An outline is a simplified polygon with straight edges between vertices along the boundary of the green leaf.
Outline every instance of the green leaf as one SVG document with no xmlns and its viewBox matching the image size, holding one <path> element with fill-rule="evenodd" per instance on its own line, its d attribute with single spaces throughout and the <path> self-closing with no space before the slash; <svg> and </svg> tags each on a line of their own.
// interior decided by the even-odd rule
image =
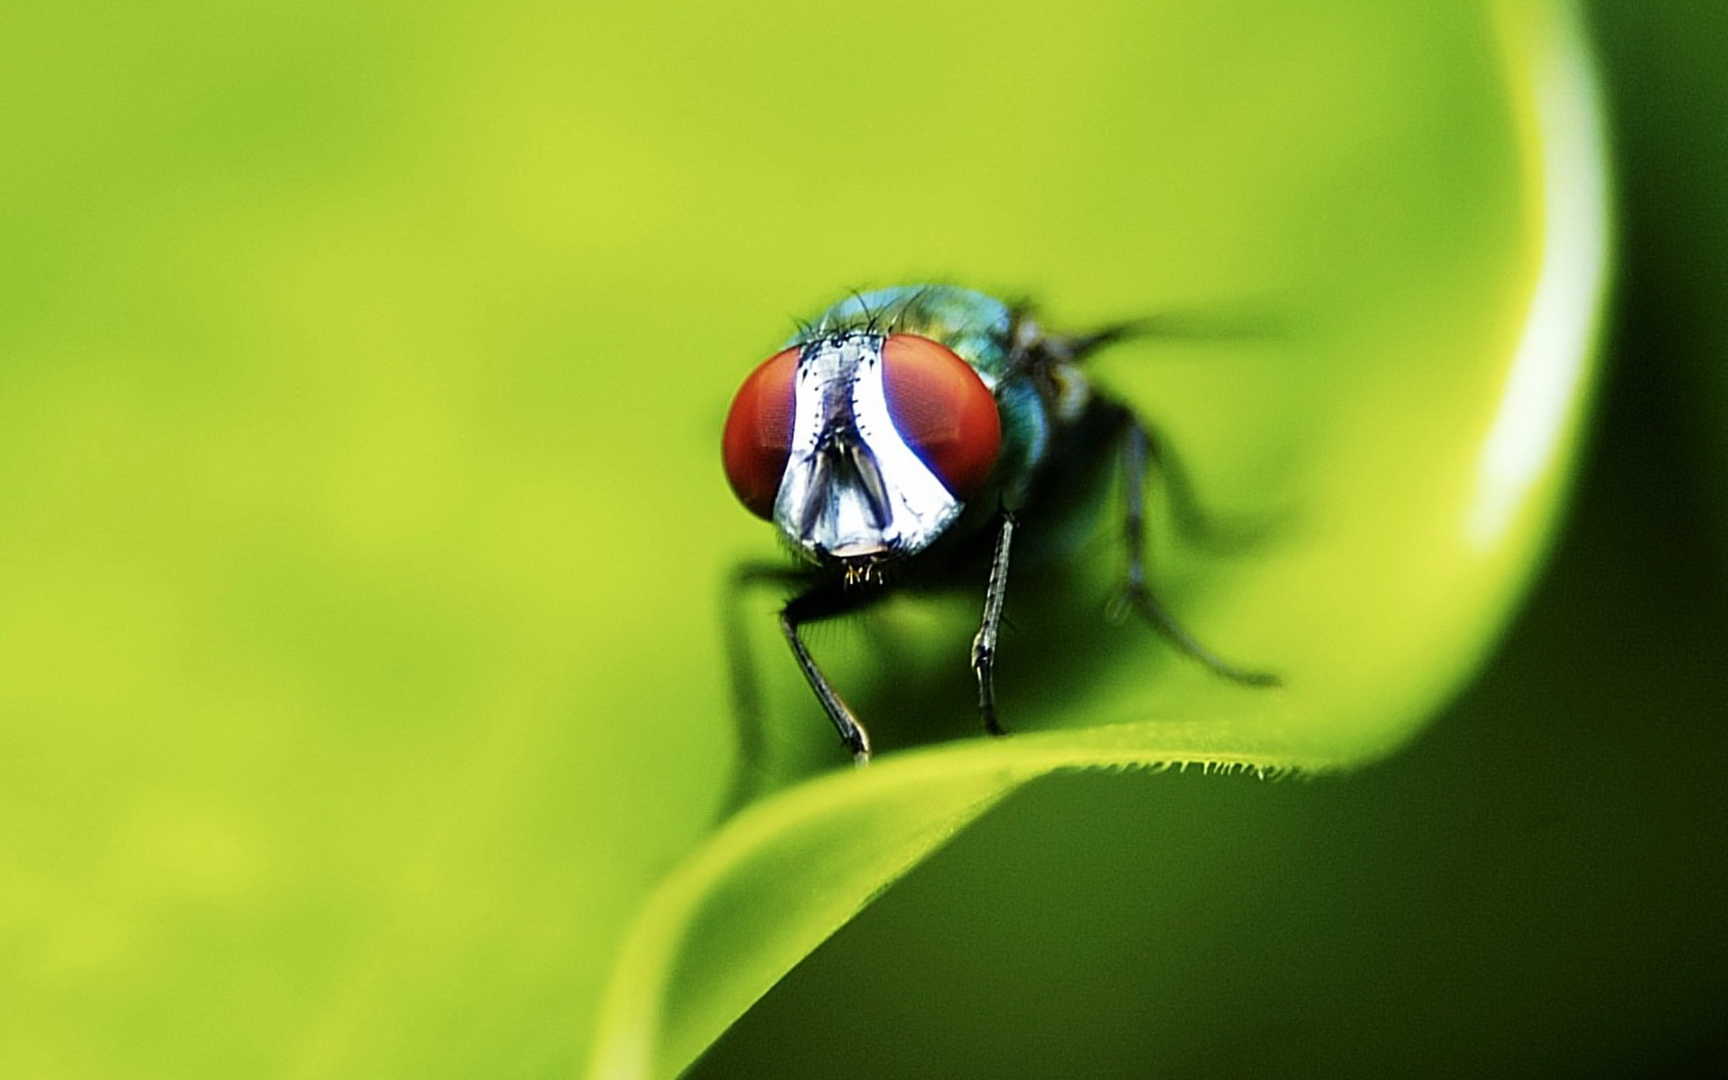
<svg viewBox="0 0 1728 1080">
<path fill-rule="evenodd" d="M 1538 6 L 1107 2 L 1065 13 L 887 0 L 825 13 L 800 4 L 163 3 L 141 6 L 15 5 L 0 41 L 8 167 L 0 172 L 0 472 L 7 480 L 0 560 L 0 809 L 8 839 L 0 907 L 0 1076 L 449 1075 L 676 1071 L 849 913 L 1004 792 L 1051 768 L 1173 763 L 1319 770 L 1392 751 L 1487 649 L 1551 527 L 1589 374 L 1584 358 L 1600 263 L 1599 174 L 1588 116 L 1569 116 L 1578 52 Z M 928 278 L 1036 299 L 1052 327 L 1169 311 L 1268 331 L 1125 345 L 1100 358 L 1097 375 L 1160 426 L 1216 516 L 1257 533 L 1232 552 L 1183 546 L 1157 521 L 1153 580 L 1178 616 L 1228 657 L 1285 675 L 1276 693 L 1231 688 L 1184 663 L 1147 630 L 1102 618 L 1121 563 L 1107 511 L 1063 575 L 1016 574 L 999 688 L 1010 741 L 977 737 L 966 658 L 978 596 L 910 597 L 811 640 L 878 739 L 879 763 L 851 771 L 773 632 L 771 594 L 723 606 L 720 585 L 736 560 L 773 553 L 772 535 L 730 501 L 716 457 L 727 394 L 803 312 L 848 288 Z M 760 754 L 738 763 L 721 621 L 747 629 L 764 721 Z M 761 796 L 722 829 L 712 824 L 734 787 Z"/>
<path fill-rule="evenodd" d="M 1499 631 L 1551 529 L 1591 379 L 1589 359 L 1605 258 L 1603 176 L 1590 81 L 1571 22 L 1552 9 L 1496 4 L 1458 20 L 1332 12 L 1250 38 L 1259 50 L 1199 32 L 1170 53 L 1266 111 L 1222 130 L 1203 125 L 1158 148 L 1199 177 L 1280 174 L 1281 184 L 1239 207 L 1251 225 L 1234 243 L 1235 266 L 1301 267 L 1282 293 L 1294 330 L 1274 342 L 1155 348 L 1109 361 L 1108 378 L 1161 420 L 1240 513 L 1270 505 L 1286 517 L 1244 555 L 1172 552 L 1163 566 L 1208 637 L 1285 674 L 1282 691 L 1238 690 L 1164 665 L 1158 641 L 1061 615 L 1076 608 L 1095 623 L 1117 565 L 1102 545 L 1026 621 L 1023 694 L 1038 681 L 1059 686 L 1006 742 L 968 740 L 885 756 L 868 769 L 831 773 L 758 802 L 727 824 L 657 890 L 618 958 L 591 1069 L 596 1078 L 676 1074 L 800 958 L 912 865 L 1018 785 L 1055 769 L 1142 766 L 1324 771 L 1362 764 L 1395 749 L 1472 670 Z M 904 604 L 876 621 L 875 636 L 889 640 L 905 695 L 871 686 L 877 662 L 857 648 L 838 683 L 867 686 L 864 718 L 911 713 L 933 684 L 909 640 L 953 663 L 967 637 L 965 608 L 922 616 Z M 1182 224 L 1228 210 L 1187 189 L 1143 216 Z M 1293 64 L 1325 55 L 1325 78 L 1291 78 Z M 1149 247 L 1169 232 L 1146 228 Z"/>
</svg>

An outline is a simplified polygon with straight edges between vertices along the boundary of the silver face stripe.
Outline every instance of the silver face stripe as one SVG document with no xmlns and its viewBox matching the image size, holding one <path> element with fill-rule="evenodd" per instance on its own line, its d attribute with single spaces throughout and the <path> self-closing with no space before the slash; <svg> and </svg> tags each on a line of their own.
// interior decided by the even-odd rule
<svg viewBox="0 0 1728 1080">
<path fill-rule="evenodd" d="M 929 545 L 958 515 L 962 506 L 899 435 L 887 407 L 882 370 L 882 335 L 857 334 L 815 342 L 801 357 L 795 379 L 795 423 L 791 449 L 774 508 L 774 520 L 794 543 L 814 558 L 912 554 Z"/>
</svg>

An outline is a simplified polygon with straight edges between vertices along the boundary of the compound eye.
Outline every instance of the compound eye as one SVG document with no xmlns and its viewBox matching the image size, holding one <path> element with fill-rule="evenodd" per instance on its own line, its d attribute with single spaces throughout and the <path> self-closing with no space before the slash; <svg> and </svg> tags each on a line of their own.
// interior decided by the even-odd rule
<svg viewBox="0 0 1728 1080">
<path fill-rule="evenodd" d="M 801 349 L 793 346 L 767 359 L 747 377 L 734 398 L 724 429 L 722 444 L 723 464 L 732 490 L 745 507 L 758 516 L 770 520 L 794 433 L 795 386 L 793 382 Z"/>
<path fill-rule="evenodd" d="M 921 336 L 896 333 L 887 338 L 883 350 L 884 390 L 889 413 L 902 439 L 935 474 L 956 498 L 964 500 L 976 493 L 988 477 L 1000 447 L 1000 419 L 993 394 L 974 369 L 945 346 Z"/>
</svg>

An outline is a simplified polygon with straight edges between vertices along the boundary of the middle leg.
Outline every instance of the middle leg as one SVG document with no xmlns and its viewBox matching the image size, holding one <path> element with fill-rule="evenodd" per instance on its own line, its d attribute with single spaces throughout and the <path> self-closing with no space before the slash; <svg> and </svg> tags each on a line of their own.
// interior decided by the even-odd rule
<svg viewBox="0 0 1728 1080">
<path fill-rule="evenodd" d="M 971 652 L 971 662 L 978 680 L 980 716 L 988 733 L 997 736 L 1005 734 L 996 715 L 993 675 L 997 643 L 1005 596 L 1010 551 L 1016 520 L 1011 513 L 1004 511 L 993 556 L 986 590 L 985 605 L 980 628 L 974 639 Z"/>
</svg>

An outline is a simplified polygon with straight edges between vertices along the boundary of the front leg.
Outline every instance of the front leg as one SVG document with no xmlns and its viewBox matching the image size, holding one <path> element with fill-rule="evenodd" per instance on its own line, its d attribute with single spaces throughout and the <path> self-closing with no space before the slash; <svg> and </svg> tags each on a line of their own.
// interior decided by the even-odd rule
<svg viewBox="0 0 1728 1080">
<path fill-rule="evenodd" d="M 730 709 L 736 734 L 735 764 L 730 789 L 720 805 L 719 820 L 723 820 L 750 801 L 768 779 L 766 768 L 768 750 L 762 724 L 763 698 L 751 652 L 748 619 L 752 613 L 743 601 L 751 589 L 775 585 L 783 595 L 792 588 L 806 588 L 810 583 L 809 570 L 783 564 L 751 561 L 737 566 L 725 579 L 721 600 L 722 638 L 730 674 Z"/>
<path fill-rule="evenodd" d="M 1012 514 L 1004 511 L 988 578 L 984 610 L 980 628 L 972 644 L 971 661 L 977 677 L 979 689 L 979 709 L 984 726 L 989 734 L 999 736 L 1005 734 L 996 714 L 993 674 L 997 641 L 1005 597 L 1011 543 L 1016 522 Z"/>
<path fill-rule="evenodd" d="M 786 604 L 780 614 L 780 627 L 807 681 L 857 764 L 867 764 L 871 755 L 871 745 L 867 732 L 819 668 L 798 633 L 798 627 L 802 624 L 858 610 L 876 599 L 877 593 L 835 582 L 824 582 L 797 596 Z"/>
</svg>

